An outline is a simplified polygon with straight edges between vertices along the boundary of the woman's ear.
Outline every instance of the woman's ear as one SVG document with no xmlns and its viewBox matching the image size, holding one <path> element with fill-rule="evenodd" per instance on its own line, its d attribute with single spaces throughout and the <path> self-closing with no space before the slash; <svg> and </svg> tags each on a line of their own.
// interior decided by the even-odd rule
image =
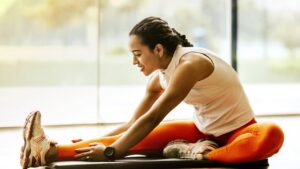
<svg viewBox="0 0 300 169">
<path fill-rule="evenodd" d="M 158 45 L 157 43 L 154 49 L 154 53 L 161 58 L 162 56 L 163 58 L 164 53 L 164 49 L 163 45 L 162 45 L 158 43 Z"/>
</svg>

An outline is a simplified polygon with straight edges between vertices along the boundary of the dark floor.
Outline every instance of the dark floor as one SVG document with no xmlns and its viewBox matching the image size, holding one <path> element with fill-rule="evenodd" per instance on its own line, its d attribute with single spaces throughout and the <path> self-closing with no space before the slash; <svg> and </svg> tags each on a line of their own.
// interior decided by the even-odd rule
<svg viewBox="0 0 300 169">
<path fill-rule="evenodd" d="M 267 121 L 271 121 L 275 122 L 280 125 L 283 129 L 285 133 L 285 141 L 283 146 L 279 153 L 269 158 L 269 165 L 268 169 L 300 169 L 300 146 L 297 144 L 300 143 L 300 138 L 299 134 L 300 126 L 300 116 L 295 116 L 293 117 L 284 117 L 262 118 L 257 118 L 258 122 Z M 19 154 L 20 148 L 23 142 L 22 137 L 21 129 L 20 128 L 16 129 L 0 129 L 0 149 L 2 153 L 0 155 L 1 162 L 0 165 L 0 169 L 15 169 L 20 168 L 19 163 Z M 53 127 L 45 129 L 47 135 L 51 138 L 58 141 L 60 143 L 69 143 L 71 139 L 78 138 L 88 139 L 93 137 L 100 136 L 105 133 L 112 129 L 114 126 L 106 127 L 108 126 L 82 126 L 78 127 L 71 126 L 67 127 Z"/>
</svg>

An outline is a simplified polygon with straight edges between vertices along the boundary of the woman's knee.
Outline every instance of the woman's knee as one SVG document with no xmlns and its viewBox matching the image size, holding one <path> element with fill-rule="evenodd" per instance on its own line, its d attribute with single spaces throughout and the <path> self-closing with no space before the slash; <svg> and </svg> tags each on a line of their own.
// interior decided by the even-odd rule
<svg viewBox="0 0 300 169">
<path fill-rule="evenodd" d="M 261 144 L 261 145 L 260 149 L 264 149 L 268 150 L 270 155 L 274 154 L 279 151 L 284 141 L 284 135 L 283 131 L 280 126 L 274 123 L 268 122 L 264 123 L 261 123 L 261 134 L 262 134 L 261 138 L 261 142 L 265 144 Z"/>
<path fill-rule="evenodd" d="M 274 123 L 270 122 L 266 123 L 262 123 L 264 128 L 266 128 L 263 130 L 266 130 L 266 137 L 267 137 L 273 140 L 277 140 L 279 142 L 283 142 L 284 138 L 284 134 L 283 131 L 280 126 Z"/>
</svg>

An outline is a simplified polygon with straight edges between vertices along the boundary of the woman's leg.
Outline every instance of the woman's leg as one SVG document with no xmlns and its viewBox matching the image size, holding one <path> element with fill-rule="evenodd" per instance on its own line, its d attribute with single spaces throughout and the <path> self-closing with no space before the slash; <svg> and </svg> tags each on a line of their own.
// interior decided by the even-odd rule
<svg viewBox="0 0 300 169">
<path fill-rule="evenodd" d="M 225 146 L 215 150 L 211 151 L 207 156 L 208 160 L 212 160 L 227 163 L 231 163 L 248 162 L 261 160 L 269 157 L 278 152 L 282 145 L 283 144 L 284 136 L 282 129 L 277 125 L 273 123 L 256 123 L 248 126 L 244 128 L 236 130 L 229 138 Z"/>
<path fill-rule="evenodd" d="M 195 142 L 200 139 L 207 137 L 207 136 L 199 131 L 195 125 L 193 121 L 172 121 L 168 122 L 163 122 L 158 126 L 145 138 L 139 143 L 130 149 L 129 153 L 138 153 L 145 154 L 158 152 L 162 152 L 163 148 L 171 141 L 177 139 L 182 139 L 186 140 L 190 142 Z M 96 142 L 100 142 L 107 146 L 110 145 L 120 137 L 120 135 L 115 136 L 107 137 L 102 137 L 98 138 L 71 144 L 63 145 L 57 145 L 57 161 L 68 160 L 74 160 L 74 155 L 76 154 L 74 150 L 78 148 L 88 147 L 90 143 Z"/>
</svg>

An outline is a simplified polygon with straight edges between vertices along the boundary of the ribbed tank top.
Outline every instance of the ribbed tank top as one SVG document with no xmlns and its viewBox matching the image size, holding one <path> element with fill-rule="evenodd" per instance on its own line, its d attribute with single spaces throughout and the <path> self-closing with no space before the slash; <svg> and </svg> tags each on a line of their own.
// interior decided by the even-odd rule
<svg viewBox="0 0 300 169">
<path fill-rule="evenodd" d="M 216 137 L 234 130 L 244 125 L 253 119 L 254 115 L 250 104 L 237 75 L 233 68 L 209 50 L 201 48 L 189 47 L 184 47 L 178 46 L 168 66 L 165 70 L 159 70 L 158 72 L 160 83 L 163 89 L 168 88 L 168 83 L 179 63 L 180 58 L 191 52 L 201 53 L 210 59 L 214 66 L 214 70 L 209 76 L 202 80 L 197 82 L 193 87 L 184 100 L 186 103 L 194 106 L 196 111 L 194 113 L 194 122 L 198 129 L 202 132 Z"/>
</svg>

